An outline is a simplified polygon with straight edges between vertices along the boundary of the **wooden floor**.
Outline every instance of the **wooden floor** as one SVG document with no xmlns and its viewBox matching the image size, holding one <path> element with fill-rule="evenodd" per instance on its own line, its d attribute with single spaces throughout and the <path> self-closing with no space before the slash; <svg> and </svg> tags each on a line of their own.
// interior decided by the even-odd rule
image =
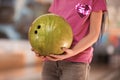
<svg viewBox="0 0 120 80">
<path fill-rule="evenodd" d="M 0 80 L 41 80 L 41 76 L 42 64 L 41 60 L 35 56 L 35 54 L 30 50 L 31 48 L 28 41 L 14 41 L 4 40 L 0 40 Z M 90 75 L 89 80 L 120 80 L 120 69 L 118 68 L 112 69 L 114 68 L 110 68 L 110 66 L 101 64 L 92 64 L 91 67 Z"/>
<path fill-rule="evenodd" d="M 38 64 L 34 65 L 29 65 L 24 67 L 20 67 L 15 69 L 16 68 L 8 70 L 4 70 L 0 72 L 0 80 L 41 80 L 41 72 L 42 68 L 41 64 Z M 112 70 L 108 68 L 105 66 L 97 66 L 93 65 L 95 66 L 91 66 L 91 70 L 89 80 L 120 80 L 120 70 L 118 69 L 112 69 Z"/>
<path fill-rule="evenodd" d="M 102 65 L 96 64 L 98 65 L 94 64 L 96 65 L 93 64 L 91 67 L 90 77 L 89 80 L 120 80 L 120 69 L 118 68 L 111 68 L 110 66 Z"/>
</svg>

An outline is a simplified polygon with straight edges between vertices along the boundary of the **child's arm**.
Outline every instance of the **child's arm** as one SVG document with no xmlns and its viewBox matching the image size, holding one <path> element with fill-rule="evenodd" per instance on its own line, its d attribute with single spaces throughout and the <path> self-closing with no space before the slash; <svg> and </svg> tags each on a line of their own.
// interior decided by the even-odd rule
<svg viewBox="0 0 120 80">
<path fill-rule="evenodd" d="M 88 35 L 81 40 L 79 42 L 73 49 L 75 52 L 75 53 L 79 53 L 91 46 L 97 41 L 100 33 L 101 27 L 102 15 L 102 11 L 98 11 L 100 12 L 92 12 L 91 16 L 90 17 L 90 30 Z"/>
<path fill-rule="evenodd" d="M 86 36 L 78 42 L 78 45 L 77 43 L 73 49 L 65 49 L 67 48 L 62 49 L 66 52 L 66 54 L 60 55 L 52 55 L 47 57 L 48 59 L 54 61 L 61 60 L 71 57 L 80 53 L 86 49 L 94 44 L 97 40 L 99 36 L 101 28 L 102 15 L 102 11 L 97 11 L 99 12 L 92 12 L 90 18 L 90 30 L 87 36 Z"/>
</svg>

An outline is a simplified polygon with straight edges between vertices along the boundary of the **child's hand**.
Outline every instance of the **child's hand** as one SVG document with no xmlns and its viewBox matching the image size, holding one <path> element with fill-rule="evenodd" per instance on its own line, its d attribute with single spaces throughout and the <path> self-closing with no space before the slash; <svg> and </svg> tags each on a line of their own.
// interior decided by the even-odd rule
<svg viewBox="0 0 120 80">
<path fill-rule="evenodd" d="M 35 53 L 35 55 L 41 59 L 43 61 L 44 61 L 46 57 L 45 56 L 41 56 L 40 53 L 39 53 L 32 48 L 31 50 Z"/>
<path fill-rule="evenodd" d="M 56 61 L 63 60 L 67 58 L 69 58 L 75 55 L 74 51 L 71 49 L 63 48 L 63 50 L 65 53 L 61 55 L 53 55 L 53 54 L 49 56 L 46 56 L 47 59 L 52 61 Z"/>
</svg>

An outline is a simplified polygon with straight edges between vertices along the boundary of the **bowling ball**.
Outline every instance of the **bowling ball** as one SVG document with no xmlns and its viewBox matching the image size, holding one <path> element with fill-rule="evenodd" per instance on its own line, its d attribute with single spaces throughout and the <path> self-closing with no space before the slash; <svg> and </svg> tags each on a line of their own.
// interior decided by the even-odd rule
<svg viewBox="0 0 120 80">
<path fill-rule="evenodd" d="M 63 52 L 62 48 L 61 50 L 62 47 L 69 48 L 70 48 L 73 38 L 73 35 L 72 30 L 70 26 L 66 20 L 60 16 L 53 14 L 49 14 L 51 13 L 42 15 L 35 19 L 29 29 L 28 35 L 29 41 L 33 49 L 39 53 L 40 55 L 45 56 L 52 54 L 62 54 Z"/>
</svg>

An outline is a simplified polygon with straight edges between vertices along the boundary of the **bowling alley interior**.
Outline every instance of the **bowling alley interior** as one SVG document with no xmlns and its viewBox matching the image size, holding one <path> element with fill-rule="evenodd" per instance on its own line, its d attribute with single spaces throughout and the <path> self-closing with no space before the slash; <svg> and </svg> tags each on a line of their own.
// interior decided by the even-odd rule
<svg viewBox="0 0 120 80">
<path fill-rule="evenodd" d="M 32 50 L 28 36 L 29 29 L 32 23 L 35 19 L 41 15 L 49 13 L 48 10 L 53 0 L 0 0 L 0 80 L 41 80 L 41 73 L 43 66 L 44 61 L 41 60 Z M 120 5 L 119 0 L 106 0 L 107 4 L 107 14 L 105 20 L 105 30 L 101 38 L 100 42 L 97 43 L 99 44 L 94 45 L 95 47 L 93 54 L 93 59 L 90 65 L 91 66 L 90 71 L 89 80 L 120 80 Z"/>
</svg>

